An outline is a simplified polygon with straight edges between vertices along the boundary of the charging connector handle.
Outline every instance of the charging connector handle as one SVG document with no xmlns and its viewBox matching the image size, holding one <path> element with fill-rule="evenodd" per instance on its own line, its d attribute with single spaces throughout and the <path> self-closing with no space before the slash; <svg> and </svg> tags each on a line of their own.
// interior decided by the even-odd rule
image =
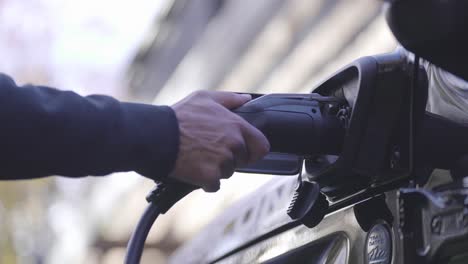
<svg viewBox="0 0 468 264">
<path fill-rule="evenodd" d="M 338 116 L 339 110 L 347 106 L 345 100 L 335 97 L 327 97 L 312 93 L 313 94 L 271 94 L 262 96 L 253 100 L 234 110 L 234 112 L 246 120 L 265 134 L 270 143 L 272 152 L 288 153 L 302 155 L 325 154 L 340 154 L 345 132 L 345 125 Z"/>
</svg>

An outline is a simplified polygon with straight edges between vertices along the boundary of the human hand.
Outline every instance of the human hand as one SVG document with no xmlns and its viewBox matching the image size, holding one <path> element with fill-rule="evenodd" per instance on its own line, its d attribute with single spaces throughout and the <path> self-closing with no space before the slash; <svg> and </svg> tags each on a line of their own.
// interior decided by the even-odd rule
<svg viewBox="0 0 468 264">
<path fill-rule="evenodd" d="M 175 179 L 198 186 L 209 192 L 216 192 L 220 186 L 220 179 L 229 177 L 233 174 L 236 167 L 241 167 L 259 160 L 268 153 L 270 146 L 268 140 L 259 130 L 237 115 L 230 111 L 251 100 L 251 96 L 226 92 L 208 91 L 199 91 L 194 93 L 172 106 L 174 110 L 179 123 L 180 136 L 179 151 L 174 170 L 169 176 Z"/>
</svg>

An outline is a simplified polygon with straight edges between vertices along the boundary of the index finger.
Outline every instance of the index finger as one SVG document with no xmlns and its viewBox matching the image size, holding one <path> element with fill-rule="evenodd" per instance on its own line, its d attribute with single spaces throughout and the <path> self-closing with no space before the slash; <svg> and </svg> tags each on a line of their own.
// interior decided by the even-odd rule
<svg viewBox="0 0 468 264">
<path fill-rule="evenodd" d="M 209 96 L 216 102 L 222 105 L 228 109 L 233 109 L 239 107 L 252 99 L 251 95 L 247 94 L 239 94 L 230 92 L 218 91 L 210 91 Z"/>
</svg>

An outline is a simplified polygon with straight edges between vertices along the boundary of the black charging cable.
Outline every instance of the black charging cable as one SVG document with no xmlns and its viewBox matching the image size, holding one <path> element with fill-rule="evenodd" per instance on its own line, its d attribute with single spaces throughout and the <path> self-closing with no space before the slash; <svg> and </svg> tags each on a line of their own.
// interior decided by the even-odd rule
<svg viewBox="0 0 468 264">
<path fill-rule="evenodd" d="M 173 181 L 171 182 L 155 182 L 157 183 L 154 189 L 147 195 L 146 199 L 149 203 L 132 234 L 132 235 L 127 246 L 127 251 L 124 263 L 127 264 L 138 264 L 140 261 L 144 247 L 145 242 L 151 228 L 159 215 L 165 213 L 176 203 L 191 192 L 197 188 L 191 185 Z"/>
</svg>

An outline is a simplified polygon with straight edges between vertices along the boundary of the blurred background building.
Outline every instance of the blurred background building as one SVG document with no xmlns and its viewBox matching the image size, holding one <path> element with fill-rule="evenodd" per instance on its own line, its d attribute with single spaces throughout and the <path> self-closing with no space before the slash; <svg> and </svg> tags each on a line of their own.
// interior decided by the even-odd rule
<svg viewBox="0 0 468 264">
<path fill-rule="evenodd" d="M 195 90 L 203 89 L 261 93 L 284 92 L 310 92 L 317 83 L 358 57 L 390 51 L 397 45 L 388 29 L 381 13 L 383 2 L 376 0 L 255 0 L 81 0 L 0 0 L 0 71 L 12 76 L 20 83 L 33 82 L 75 91 L 81 94 L 102 93 L 112 95 L 122 100 L 171 104 Z M 125 246 L 131 232 L 146 204 L 144 198 L 152 186 L 151 182 L 133 173 L 119 173 L 108 177 L 98 178 L 68 179 L 59 177 L 30 181 L 0 182 L 0 263 L 121 263 L 125 252 Z M 216 194 L 193 193 L 157 222 L 157 229 L 151 232 L 142 263 L 163 263 L 167 256 L 231 203 L 269 180 L 269 176 L 236 174 L 231 180 L 223 182 L 221 190 Z"/>
</svg>

